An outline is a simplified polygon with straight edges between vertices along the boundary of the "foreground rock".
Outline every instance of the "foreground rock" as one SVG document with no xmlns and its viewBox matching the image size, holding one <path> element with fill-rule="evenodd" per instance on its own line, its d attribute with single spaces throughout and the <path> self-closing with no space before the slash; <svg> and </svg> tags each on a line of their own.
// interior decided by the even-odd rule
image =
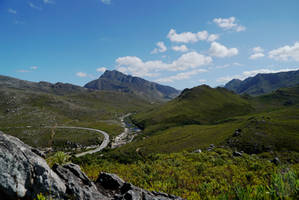
<svg viewBox="0 0 299 200">
<path fill-rule="evenodd" d="M 163 193 L 155 192 L 151 192 L 144 190 L 124 181 L 116 175 L 107 173 L 101 173 L 95 183 L 89 180 L 87 176 L 81 171 L 79 166 L 74 164 L 67 164 L 62 166 L 56 165 L 53 166 L 53 170 L 49 168 L 45 160 L 36 154 L 35 155 L 36 150 L 25 144 L 18 139 L 14 137 L 6 135 L 0 132 L 0 198 L 9 200 L 26 199 L 35 199 L 37 194 L 41 193 L 54 199 L 94 200 L 181 200 L 181 198 Z"/>
<path fill-rule="evenodd" d="M 0 197 L 4 199 L 33 199 L 38 193 L 48 194 L 54 198 L 52 199 L 61 199 L 66 191 L 65 185 L 57 175 L 48 166 L 45 160 L 40 157 L 36 154 L 32 152 L 31 147 L 25 144 L 18 139 L 14 137 L 4 134 L 0 131 Z"/>
</svg>

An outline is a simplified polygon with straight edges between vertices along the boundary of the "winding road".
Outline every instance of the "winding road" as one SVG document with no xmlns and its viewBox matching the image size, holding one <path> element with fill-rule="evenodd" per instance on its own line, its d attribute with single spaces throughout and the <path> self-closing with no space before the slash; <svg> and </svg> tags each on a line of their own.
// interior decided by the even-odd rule
<svg viewBox="0 0 299 200">
<path fill-rule="evenodd" d="M 93 150 L 88 151 L 76 154 L 75 153 L 75 157 L 80 157 L 88 154 L 92 154 L 100 151 L 105 148 L 106 148 L 110 141 L 108 133 L 107 133 L 104 131 L 96 129 L 81 127 L 77 127 L 61 126 L 55 126 L 55 128 L 68 129 L 73 129 L 86 130 L 98 132 L 104 135 L 104 139 L 101 145 L 95 149 Z M 44 128 L 52 128 L 54 127 L 47 126 Z"/>
</svg>

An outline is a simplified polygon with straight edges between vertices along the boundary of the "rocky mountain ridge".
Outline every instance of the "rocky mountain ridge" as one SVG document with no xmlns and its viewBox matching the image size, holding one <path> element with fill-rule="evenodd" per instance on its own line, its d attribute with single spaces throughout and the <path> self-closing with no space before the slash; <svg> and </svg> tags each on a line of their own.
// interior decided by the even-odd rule
<svg viewBox="0 0 299 200">
<path fill-rule="evenodd" d="M 48 82 L 42 81 L 38 82 L 34 82 L 22 80 L 15 78 L 0 75 L 0 88 L 5 88 L 18 89 L 22 90 L 40 92 L 60 94 L 62 95 L 68 93 L 81 92 L 88 91 L 88 89 L 75 85 L 67 83 L 58 82 L 54 84 Z"/>
<path fill-rule="evenodd" d="M 89 89 L 115 91 L 119 91 L 129 93 L 133 93 L 137 95 L 148 99 L 157 100 L 167 100 L 171 99 L 175 97 L 179 94 L 179 91 L 174 88 L 167 86 L 161 85 L 157 83 L 151 82 L 141 78 L 132 76 L 130 75 L 126 75 L 120 72 L 115 70 L 111 71 L 107 69 L 102 76 L 98 79 L 87 83 L 84 87 Z"/>
<path fill-rule="evenodd" d="M 230 81 L 224 86 L 225 88 L 235 92 L 238 94 L 247 94 L 255 96 L 263 94 L 267 94 L 272 92 L 280 88 L 291 87 L 293 87 L 299 84 L 299 70 L 294 71 L 282 72 L 276 73 L 258 74 L 254 77 L 250 77 L 242 81 L 238 79 L 234 79 Z"/>
</svg>

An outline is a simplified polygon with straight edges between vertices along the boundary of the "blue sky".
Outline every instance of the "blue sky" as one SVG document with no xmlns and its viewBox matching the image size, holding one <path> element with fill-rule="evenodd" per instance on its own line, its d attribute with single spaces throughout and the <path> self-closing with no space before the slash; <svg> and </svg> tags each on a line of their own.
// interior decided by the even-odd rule
<svg viewBox="0 0 299 200">
<path fill-rule="evenodd" d="M 204 83 L 213 86 L 221 85 L 233 78 L 243 79 L 256 74 L 292 70 L 299 68 L 299 0 L 253 0 L 249 1 L 231 0 L 86 0 L 0 0 L 0 74 L 33 81 L 67 82 L 79 85 L 83 85 L 89 81 L 99 77 L 105 69 L 116 69 L 128 74 L 136 75 L 146 79 L 175 87 L 179 89 L 196 86 Z"/>
</svg>

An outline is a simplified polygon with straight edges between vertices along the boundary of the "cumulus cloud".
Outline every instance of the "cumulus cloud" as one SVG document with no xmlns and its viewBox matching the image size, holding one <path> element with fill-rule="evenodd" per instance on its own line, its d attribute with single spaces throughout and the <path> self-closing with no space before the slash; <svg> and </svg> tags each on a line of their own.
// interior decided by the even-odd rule
<svg viewBox="0 0 299 200">
<path fill-rule="evenodd" d="M 108 69 L 104 67 L 99 67 L 101 68 L 97 68 L 96 71 L 99 72 L 103 73 Z"/>
<path fill-rule="evenodd" d="M 171 29 L 166 37 L 170 39 L 170 41 L 180 43 L 194 43 L 200 41 L 205 41 L 203 40 L 209 41 L 213 41 L 219 38 L 219 36 L 215 34 L 211 34 L 210 37 L 208 32 L 204 30 L 205 31 L 197 32 L 198 33 L 189 32 L 177 33 L 175 29 Z"/>
<path fill-rule="evenodd" d="M 184 52 L 188 51 L 188 47 L 186 45 L 183 45 L 179 46 L 174 46 L 171 48 L 175 51 Z"/>
<path fill-rule="evenodd" d="M 264 54 L 262 53 L 255 53 L 253 54 L 249 57 L 249 58 L 253 60 L 264 57 Z"/>
<path fill-rule="evenodd" d="M 216 24 L 221 28 L 225 30 L 234 30 L 238 32 L 245 31 L 246 29 L 246 27 L 239 24 L 237 22 L 235 17 L 232 17 L 228 18 L 216 18 L 212 21 Z"/>
<path fill-rule="evenodd" d="M 121 57 L 116 59 L 117 67 L 118 70 L 124 73 L 128 73 L 137 76 L 142 76 L 153 77 L 158 76 L 160 71 L 181 71 L 198 68 L 198 67 L 210 64 L 212 62 L 212 58 L 208 56 L 205 56 L 194 51 L 192 52 L 186 53 L 181 56 L 177 59 L 170 63 L 166 63 L 160 60 L 154 60 L 145 62 L 139 58 L 135 56 L 131 56 Z"/>
<path fill-rule="evenodd" d="M 111 0 L 101 0 L 101 2 L 108 5 L 109 4 L 111 4 Z"/>
<path fill-rule="evenodd" d="M 205 69 L 197 69 L 190 71 L 186 72 L 182 72 L 177 74 L 176 75 L 162 78 L 156 80 L 156 82 L 165 83 L 173 82 L 175 81 L 189 79 L 190 77 L 195 75 L 199 73 L 206 72 L 208 71 Z"/>
<path fill-rule="evenodd" d="M 296 43 L 292 46 L 287 45 L 273 50 L 269 52 L 269 58 L 271 58 L 275 60 L 287 61 L 292 60 L 299 61 L 299 42 L 294 42 Z"/>
<path fill-rule="evenodd" d="M 161 53 L 167 51 L 167 47 L 165 46 L 164 42 L 160 42 L 162 41 L 156 43 L 157 47 L 158 48 L 156 48 L 150 53 L 152 54 Z"/>
<path fill-rule="evenodd" d="M 238 79 L 243 80 L 249 77 L 252 77 L 260 73 L 274 73 L 283 72 L 299 70 L 299 68 L 288 68 L 284 69 L 275 70 L 269 69 L 259 69 L 257 70 L 245 71 L 240 74 L 232 76 L 220 77 L 221 78 L 217 79 L 217 82 L 224 83 L 225 83 L 233 79 Z"/>
<path fill-rule="evenodd" d="M 248 58 L 251 59 L 252 59 L 252 60 L 260 58 L 265 56 L 263 52 L 264 52 L 264 49 L 259 46 L 255 47 L 252 49 L 253 54 Z"/>
<path fill-rule="evenodd" d="M 211 34 L 208 38 L 207 40 L 210 42 L 212 42 L 218 39 L 219 39 L 219 35 L 215 34 Z"/>
<path fill-rule="evenodd" d="M 76 76 L 83 78 L 81 77 L 87 77 L 88 75 L 86 73 L 82 72 L 78 72 L 77 71 Z"/>
<path fill-rule="evenodd" d="M 211 46 L 209 50 L 210 55 L 215 57 L 219 57 L 221 58 L 234 56 L 238 54 L 238 49 L 236 48 L 228 48 L 225 46 L 221 44 L 216 42 L 212 42 L 211 45 Z"/>
<path fill-rule="evenodd" d="M 17 13 L 17 11 L 13 9 L 9 8 L 8 11 L 10 13 L 16 15 Z"/>
</svg>

